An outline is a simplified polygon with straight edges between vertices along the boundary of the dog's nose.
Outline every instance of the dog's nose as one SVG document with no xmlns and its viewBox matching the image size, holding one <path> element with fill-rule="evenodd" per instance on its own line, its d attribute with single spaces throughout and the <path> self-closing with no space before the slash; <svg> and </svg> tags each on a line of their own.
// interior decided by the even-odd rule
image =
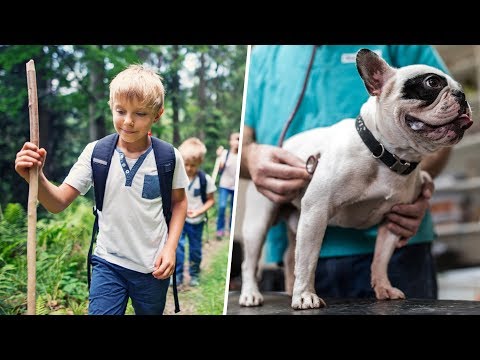
<svg viewBox="0 0 480 360">
<path fill-rule="evenodd" d="M 463 92 L 459 90 L 452 90 L 452 95 L 458 99 L 460 103 L 463 103 L 465 100 L 466 99 L 465 96 L 464 92 Z"/>
</svg>

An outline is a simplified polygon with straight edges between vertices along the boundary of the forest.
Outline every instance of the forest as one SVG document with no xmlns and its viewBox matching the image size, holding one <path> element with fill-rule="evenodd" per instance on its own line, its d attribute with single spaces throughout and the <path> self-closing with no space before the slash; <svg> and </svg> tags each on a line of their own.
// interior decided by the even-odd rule
<svg viewBox="0 0 480 360">
<path fill-rule="evenodd" d="M 108 104 L 110 79 L 131 64 L 145 64 L 154 68 L 162 76 L 165 88 L 165 111 L 159 122 L 152 129 L 152 134 L 178 147 L 187 137 L 195 136 L 201 139 L 207 147 L 207 155 L 202 167 L 208 173 L 212 173 L 218 146 L 228 147 L 229 134 L 240 130 L 241 111 L 247 46 L 227 45 L 4 45 L 0 47 L 0 121 L 2 132 L 0 139 L 0 286 L 0 314 L 25 313 L 26 299 L 26 214 L 28 195 L 28 185 L 14 170 L 15 155 L 30 137 L 26 63 L 31 59 L 35 60 L 38 100 L 40 145 L 48 151 L 47 159 L 43 170 L 48 179 L 57 184 L 61 183 L 87 143 L 113 132 L 112 117 Z M 84 313 L 87 297 L 85 260 L 91 233 L 93 194 L 91 189 L 85 196 L 78 198 L 66 211 L 57 215 L 49 214 L 42 206 L 38 205 L 37 292 L 37 309 L 39 313 L 50 313 L 57 308 L 72 313 Z"/>
</svg>

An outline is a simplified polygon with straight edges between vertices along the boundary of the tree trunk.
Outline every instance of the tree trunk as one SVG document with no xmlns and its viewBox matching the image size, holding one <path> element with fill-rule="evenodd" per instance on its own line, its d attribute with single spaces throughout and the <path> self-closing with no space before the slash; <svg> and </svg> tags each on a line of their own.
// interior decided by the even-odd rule
<svg viewBox="0 0 480 360">
<path fill-rule="evenodd" d="M 39 103 L 39 148 L 44 147 L 49 154 L 52 154 L 57 142 L 56 137 L 52 135 L 54 129 L 52 129 L 54 116 L 50 108 L 46 103 L 46 99 L 51 92 L 51 79 L 39 78 L 37 82 Z M 44 170 L 47 175 L 53 173 L 56 165 L 54 161 L 47 161 L 44 166 Z"/>
<path fill-rule="evenodd" d="M 89 133 L 90 141 L 96 140 L 106 135 L 105 120 L 102 111 L 98 108 L 98 104 L 105 100 L 104 95 L 104 86 L 103 81 L 105 74 L 104 64 L 95 59 L 90 61 L 89 68 L 89 81 L 88 90 L 90 95 L 88 107 L 89 121 Z"/>
<path fill-rule="evenodd" d="M 173 113 L 172 114 L 173 137 L 172 140 L 173 144 L 180 144 L 180 140 L 179 119 L 179 111 L 180 103 L 179 105 L 180 91 L 180 79 L 177 67 L 175 67 L 175 71 L 172 75 L 172 81 L 170 95 Z M 172 63 L 175 64 L 177 63 L 179 56 L 179 45 L 172 45 Z"/>
<path fill-rule="evenodd" d="M 197 121 L 198 137 L 203 141 L 205 141 L 206 109 L 207 104 L 206 87 L 206 63 L 205 54 L 203 51 L 200 55 L 200 68 L 198 69 L 199 85 L 198 92 L 199 90 L 199 109 L 200 109 Z"/>
</svg>

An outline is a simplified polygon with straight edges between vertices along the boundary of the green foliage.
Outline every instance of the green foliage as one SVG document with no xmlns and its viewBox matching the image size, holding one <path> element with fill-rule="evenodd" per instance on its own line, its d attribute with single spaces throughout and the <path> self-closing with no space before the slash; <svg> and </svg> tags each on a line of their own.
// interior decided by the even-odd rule
<svg viewBox="0 0 480 360">
<path fill-rule="evenodd" d="M 1 280 L 3 275 L 7 279 L 15 279 L 17 275 L 15 268 L 10 264 L 11 260 L 16 259 L 21 255 L 26 253 L 26 236 L 27 232 L 26 223 L 26 214 L 20 204 L 7 204 L 3 213 L 0 217 L 0 295 L 3 290 L 7 292 L 12 289 L 10 286 L 10 282 L 5 283 Z M 1 314 L 3 305 L 2 305 L 0 299 L 0 312 Z"/>
<path fill-rule="evenodd" d="M 35 314 L 38 315 L 48 315 L 49 311 L 48 306 L 48 300 L 43 296 L 38 296 L 36 300 Z"/>
<path fill-rule="evenodd" d="M 73 300 L 69 300 L 68 305 L 69 309 L 70 308 L 73 315 L 83 315 L 87 314 L 88 310 L 88 307 L 86 302 L 76 302 L 76 301 L 72 299 Z"/>
<path fill-rule="evenodd" d="M 12 226 L 20 226 L 24 224 L 26 219 L 26 215 L 25 211 L 21 205 L 17 203 L 13 204 L 8 204 L 7 205 L 3 214 L 3 219 L 6 223 L 11 225 Z"/>
<path fill-rule="evenodd" d="M 37 292 L 37 301 L 36 306 L 37 314 L 86 314 L 88 294 L 86 279 L 86 260 L 93 222 L 93 216 L 91 212 L 92 203 L 87 199 L 78 197 L 65 211 L 57 215 L 50 215 L 38 221 L 37 228 L 37 260 L 36 264 Z M 26 257 L 26 218 L 23 210 L 19 204 L 8 204 L 0 221 L 0 314 L 20 314 L 26 311 L 27 264 Z"/>
<path fill-rule="evenodd" d="M 191 136 L 196 136 L 205 142 L 208 151 L 202 168 L 211 173 L 216 158 L 215 150 L 220 144 L 227 148 L 229 133 L 239 131 L 247 46 L 232 45 L 21 45 L 8 45 L 0 47 L 0 121 L 2 131 L 0 142 L 0 170 L 2 174 L 0 206 L 4 206 L 8 203 L 18 202 L 26 208 L 28 196 L 28 184 L 15 173 L 14 166 L 15 155 L 24 143 L 30 138 L 28 100 L 25 63 L 31 59 L 35 61 L 40 129 L 40 145 L 46 148 L 48 154 L 44 172 L 51 181 L 61 183 L 87 143 L 114 131 L 108 101 L 109 94 L 108 85 L 112 78 L 131 63 L 144 63 L 157 69 L 163 78 L 166 90 L 165 112 L 160 121 L 152 130 L 154 134 L 178 147 L 182 141 Z M 178 138 L 174 140 L 174 126 L 179 130 Z M 178 113 L 178 119 L 174 119 L 174 113 Z M 201 67 L 200 58 L 204 59 Z"/>
<path fill-rule="evenodd" d="M 197 300 L 198 301 L 197 310 L 198 314 L 203 315 L 220 315 L 223 313 L 224 301 L 224 294 L 226 283 L 226 271 L 228 263 L 228 258 L 229 242 L 225 241 L 218 253 L 216 254 L 208 271 L 201 276 L 201 283 L 205 284 L 199 289 L 201 290 Z"/>
</svg>

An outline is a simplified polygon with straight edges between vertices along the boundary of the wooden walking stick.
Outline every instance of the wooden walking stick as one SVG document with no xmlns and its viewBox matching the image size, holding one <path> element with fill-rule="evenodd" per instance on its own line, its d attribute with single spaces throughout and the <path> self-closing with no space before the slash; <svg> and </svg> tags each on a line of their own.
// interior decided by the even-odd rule
<svg viewBox="0 0 480 360">
<path fill-rule="evenodd" d="M 28 218 L 27 253 L 27 315 L 35 315 L 36 311 L 36 233 L 37 211 L 38 183 L 38 177 L 39 169 L 38 165 L 34 165 L 29 172 Z M 37 92 L 36 75 L 34 61 L 30 60 L 26 65 L 28 90 L 29 108 L 30 134 L 30 141 L 39 147 L 39 127 L 38 104 Z"/>
</svg>

